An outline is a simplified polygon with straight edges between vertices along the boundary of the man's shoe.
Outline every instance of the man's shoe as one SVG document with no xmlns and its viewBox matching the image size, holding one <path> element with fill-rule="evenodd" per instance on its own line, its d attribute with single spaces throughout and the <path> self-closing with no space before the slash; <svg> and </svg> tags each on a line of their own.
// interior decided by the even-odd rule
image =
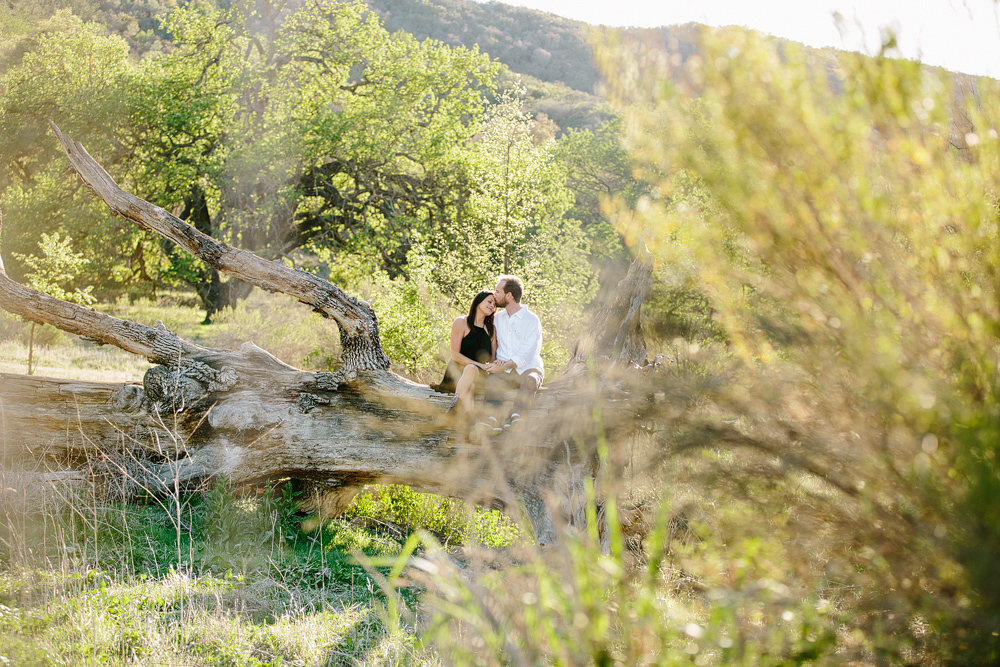
<svg viewBox="0 0 1000 667">
<path fill-rule="evenodd" d="M 470 433 L 470 440 L 476 443 L 483 443 L 488 442 L 491 437 L 503 432 L 503 430 L 500 426 L 498 420 L 494 417 L 490 417 L 484 421 L 474 424 Z"/>
<path fill-rule="evenodd" d="M 512 428 L 517 428 L 524 424 L 525 420 L 517 413 L 512 413 L 505 422 L 503 426 L 503 430 L 508 430 Z"/>
</svg>

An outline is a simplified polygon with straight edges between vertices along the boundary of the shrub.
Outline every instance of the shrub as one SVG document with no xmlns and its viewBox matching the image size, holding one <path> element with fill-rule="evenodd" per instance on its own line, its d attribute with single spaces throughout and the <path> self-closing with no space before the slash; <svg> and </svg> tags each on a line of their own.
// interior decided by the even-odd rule
<svg viewBox="0 0 1000 667">
<path fill-rule="evenodd" d="M 498 511 L 479 508 L 471 508 L 459 500 L 414 491 L 408 487 L 399 484 L 379 487 L 370 487 L 361 492 L 345 517 L 369 521 L 372 528 L 396 531 L 396 539 L 403 539 L 411 532 L 420 529 L 432 532 L 445 544 L 455 544 L 476 543 L 495 548 L 504 547 L 523 541 L 523 534 L 514 522 Z"/>
</svg>

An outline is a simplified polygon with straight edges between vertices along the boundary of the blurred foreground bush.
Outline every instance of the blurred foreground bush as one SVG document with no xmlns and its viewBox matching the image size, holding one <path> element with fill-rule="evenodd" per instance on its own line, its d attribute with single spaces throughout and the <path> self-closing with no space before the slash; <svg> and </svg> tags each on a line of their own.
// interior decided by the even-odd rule
<svg viewBox="0 0 1000 667">
<path fill-rule="evenodd" d="M 560 546 L 524 556 L 524 567 L 498 575 L 486 571 L 475 579 L 432 557 L 414 574 L 438 593 L 437 637 L 444 655 L 457 664 L 996 664 L 1000 659 L 1000 580 L 993 574 L 1000 549 L 1000 339 L 1000 249 L 997 245 L 1000 139 L 993 124 L 1000 100 L 997 82 L 965 79 L 882 56 L 807 53 L 741 30 L 704 31 L 700 53 L 683 60 L 654 44 L 611 41 L 602 52 L 610 90 L 624 109 L 627 145 L 637 176 L 653 187 L 634 207 L 608 202 L 626 238 L 651 250 L 665 285 L 690 286 L 707 300 L 691 311 L 712 321 L 687 331 L 674 327 L 674 364 L 656 379 L 634 441 L 610 443 L 604 488 L 611 553 L 601 553 L 597 503 L 588 536 L 568 534 Z M 615 501 L 637 488 L 661 507 L 638 553 L 630 554 L 620 534 Z"/>
</svg>

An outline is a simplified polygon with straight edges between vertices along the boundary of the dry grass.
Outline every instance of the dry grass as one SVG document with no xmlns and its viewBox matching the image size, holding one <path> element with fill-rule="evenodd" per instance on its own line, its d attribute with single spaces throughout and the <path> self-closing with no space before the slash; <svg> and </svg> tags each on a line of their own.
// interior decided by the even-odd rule
<svg viewBox="0 0 1000 667">
<path fill-rule="evenodd" d="M 204 313 L 174 294 L 157 301 L 121 299 L 112 304 L 98 304 L 97 309 L 108 314 L 150 326 L 160 321 L 184 339 L 203 346 L 224 349 L 237 349 L 243 342 L 250 341 L 291 365 L 308 370 L 326 370 L 338 360 L 339 336 L 334 323 L 324 320 L 290 297 L 256 290 L 245 301 L 218 314 L 211 325 L 201 325 Z M 36 376 L 98 382 L 119 382 L 140 381 L 150 365 L 143 359 L 109 346 L 100 346 L 46 326 L 36 328 L 33 356 Z M 30 325 L 0 311 L 0 373 L 27 374 Z"/>
<path fill-rule="evenodd" d="M 63 345 L 38 347 L 34 349 L 35 370 L 34 374 L 39 376 L 84 381 L 117 383 L 141 380 L 145 372 L 150 366 L 145 360 L 115 348 L 102 347 L 77 339 Z M 27 373 L 28 346 L 18 339 L 0 340 L 0 373 L 23 374 Z"/>
</svg>

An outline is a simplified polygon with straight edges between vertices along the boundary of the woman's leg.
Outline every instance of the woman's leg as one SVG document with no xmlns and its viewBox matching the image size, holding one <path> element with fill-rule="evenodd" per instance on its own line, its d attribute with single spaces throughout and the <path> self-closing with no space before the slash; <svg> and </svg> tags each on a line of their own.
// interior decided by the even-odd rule
<svg viewBox="0 0 1000 667">
<path fill-rule="evenodd" d="M 479 368 L 471 364 L 465 366 L 461 376 L 456 386 L 455 394 L 463 413 L 467 414 L 471 413 L 474 403 L 474 383 L 479 373 Z"/>
</svg>

